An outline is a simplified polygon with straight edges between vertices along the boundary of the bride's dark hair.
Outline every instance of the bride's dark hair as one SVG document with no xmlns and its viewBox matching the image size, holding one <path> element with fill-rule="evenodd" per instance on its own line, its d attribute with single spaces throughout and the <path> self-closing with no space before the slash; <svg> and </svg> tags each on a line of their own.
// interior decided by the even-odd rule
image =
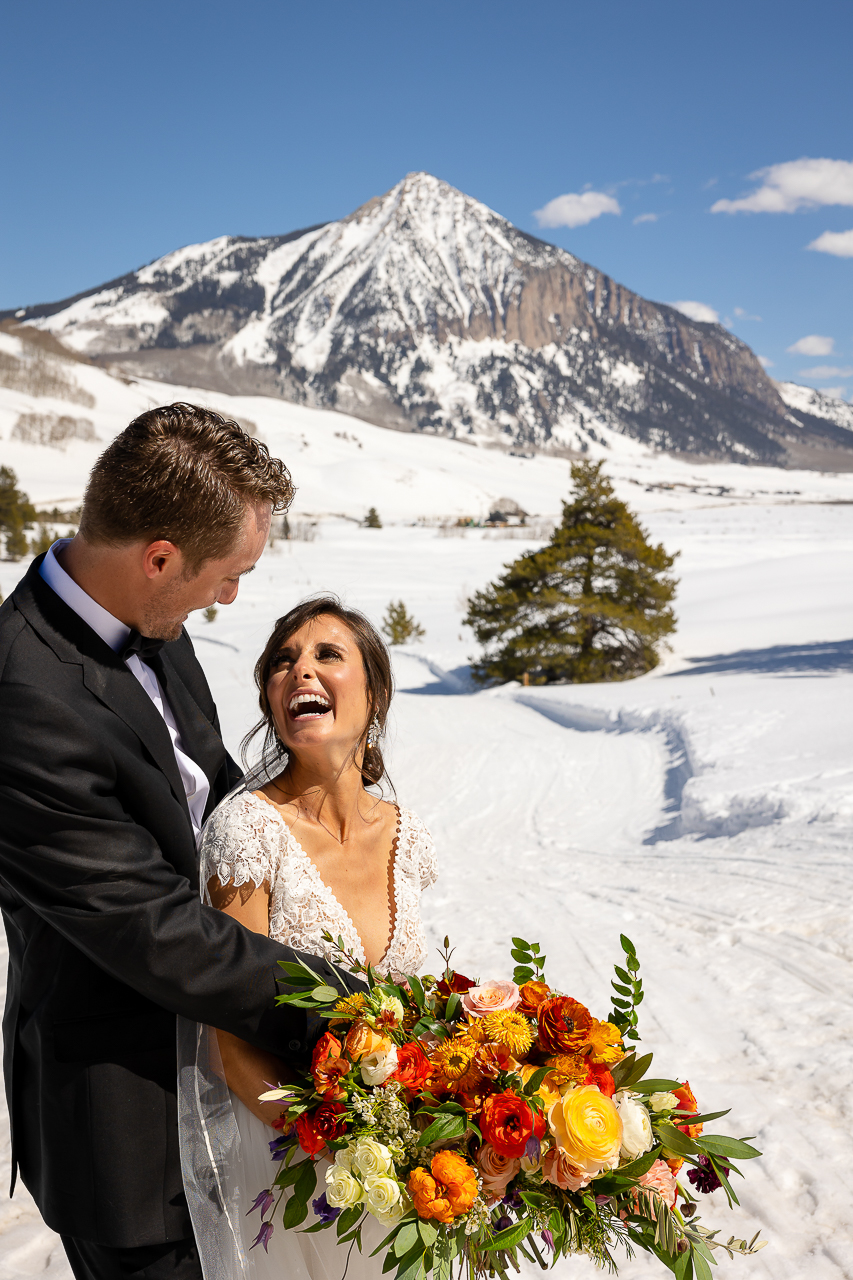
<svg viewBox="0 0 853 1280">
<path fill-rule="evenodd" d="M 378 784 L 387 775 L 379 741 L 371 746 L 367 740 L 371 722 L 377 717 L 380 737 L 384 735 L 388 710 L 393 693 L 393 677 L 390 657 L 387 646 L 375 628 L 361 612 L 345 607 L 337 596 L 325 594 L 302 601 L 277 621 L 270 637 L 254 669 L 254 679 L 259 692 L 260 719 L 242 741 L 242 754 L 245 765 L 249 746 L 259 733 L 264 733 L 262 754 L 264 761 L 272 760 L 278 739 L 266 692 L 274 658 L 288 639 L 303 626 L 321 616 L 334 616 L 345 624 L 353 635 L 362 658 L 366 679 L 368 710 L 360 741 L 365 745 L 361 770 L 364 787 Z"/>
</svg>

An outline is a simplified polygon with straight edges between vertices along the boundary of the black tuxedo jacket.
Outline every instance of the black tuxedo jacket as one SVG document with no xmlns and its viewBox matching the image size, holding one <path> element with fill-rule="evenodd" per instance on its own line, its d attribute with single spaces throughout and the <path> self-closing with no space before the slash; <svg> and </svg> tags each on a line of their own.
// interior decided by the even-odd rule
<svg viewBox="0 0 853 1280">
<path fill-rule="evenodd" d="M 49 1226 L 61 1233 L 119 1248 L 176 1240 L 192 1233 L 181 1182 L 176 1109 L 176 1014 L 223 1028 L 265 1049 L 297 1061 L 306 1059 L 317 1030 L 303 1011 L 274 1004 L 279 962 L 293 953 L 201 903 L 192 827 L 169 733 L 155 706 L 123 661 L 40 579 L 38 559 L 0 612 L 0 901 L 9 943 L 9 976 L 4 1024 L 4 1066 L 13 1140 L 13 1160 Z M 186 633 L 160 653 L 158 671 L 188 752 L 206 772 L 211 784 L 208 812 L 241 777 L 221 742 L 212 696 Z M 341 985 L 329 966 L 312 957 L 312 963 L 332 985 Z"/>
</svg>

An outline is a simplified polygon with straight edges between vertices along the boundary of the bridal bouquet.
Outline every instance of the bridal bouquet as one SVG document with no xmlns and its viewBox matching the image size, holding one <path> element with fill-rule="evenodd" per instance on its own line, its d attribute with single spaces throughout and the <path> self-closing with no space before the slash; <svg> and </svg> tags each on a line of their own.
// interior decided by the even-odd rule
<svg viewBox="0 0 853 1280">
<path fill-rule="evenodd" d="M 341 964 L 366 974 L 369 991 L 342 999 L 305 964 L 283 963 L 294 992 L 278 999 L 320 1012 L 330 1023 L 315 1049 L 310 1075 L 261 1095 L 283 1105 L 271 1151 L 278 1173 L 253 1204 L 263 1220 L 255 1243 L 267 1247 L 281 1201 L 284 1228 L 298 1228 L 307 1218 L 311 1201 L 316 1219 L 307 1231 L 335 1230 L 340 1243 L 362 1247 L 362 1228 L 369 1215 L 389 1229 L 378 1249 L 395 1280 L 449 1280 L 454 1264 L 468 1267 L 472 1277 L 518 1271 L 518 1254 L 546 1269 L 562 1256 L 582 1252 L 615 1270 L 614 1248 L 642 1249 L 657 1256 L 680 1280 L 710 1280 L 713 1250 L 752 1254 L 763 1245 L 732 1238 L 724 1243 L 696 1220 L 696 1195 L 721 1187 L 737 1203 L 730 1179 L 738 1163 L 761 1154 L 748 1142 L 705 1132 L 705 1125 L 727 1112 L 701 1113 L 688 1081 L 647 1076 L 652 1058 L 625 1047 L 637 1038 L 637 1007 L 644 997 L 635 948 L 623 935 L 624 960 L 615 969 L 613 1011 L 601 1021 L 576 999 L 549 986 L 539 945 L 513 938 L 514 978 L 478 983 L 453 970 L 445 939 L 443 977 L 381 979 L 337 945 Z"/>
</svg>

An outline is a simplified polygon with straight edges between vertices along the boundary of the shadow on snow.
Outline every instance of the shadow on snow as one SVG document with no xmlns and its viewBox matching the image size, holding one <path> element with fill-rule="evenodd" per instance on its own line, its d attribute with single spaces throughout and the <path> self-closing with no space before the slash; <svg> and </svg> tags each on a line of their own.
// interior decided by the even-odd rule
<svg viewBox="0 0 853 1280">
<path fill-rule="evenodd" d="M 761 649 L 745 650 L 688 659 L 690 666 L 679 671 L 667 673 L 663 678 L 668 679 L 697 675 L 706 676 L 715 674 L 754 673 L 803 675 L 826 674 L 853 670 L 853 640 L 795 645 L 779 645 Z"/>
</svg>

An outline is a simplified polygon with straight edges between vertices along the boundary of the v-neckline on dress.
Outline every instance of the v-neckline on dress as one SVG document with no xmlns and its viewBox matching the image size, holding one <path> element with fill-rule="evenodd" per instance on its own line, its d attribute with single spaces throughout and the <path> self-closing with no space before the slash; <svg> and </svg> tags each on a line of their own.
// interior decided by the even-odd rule
<svg viewBox="0 0 853 1280">
<path fill-rule="evenodd" d="M 248 793 L 273 811 L 285 833 L 285 838 L 307 865 L 309 873 L 321 890 L 336 906 L 346 921 L 359 945 L 361 961 L 367 966 L 366 951 L 362 937 L 352 918 L 336 894 L 325 881 L 313 860 L 296 837 L 280 812 L 277 805 L 260 791 Z M 397 936 L 400 915 L 397 898 L 397 864 L 402 828 L 402 808 L 394 803 L 397 819 L 389 860 L 390 880 L 389 902 L 392 918 L 389 942 L 380 960 L 371 964 L 370 968 L 377 969 L 383 965 L 392 952 Z"/>
</svg>

